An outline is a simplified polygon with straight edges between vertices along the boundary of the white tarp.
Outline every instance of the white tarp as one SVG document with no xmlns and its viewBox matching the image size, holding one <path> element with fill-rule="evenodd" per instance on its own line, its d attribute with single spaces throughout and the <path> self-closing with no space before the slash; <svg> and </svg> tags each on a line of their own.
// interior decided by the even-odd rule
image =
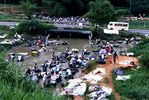
<svg viewBox="0 0 149 100">
<path fill-rule="evenodd" d="M 118 30 L 114 30 L 104 29 L 104 33 L 107 34 L 119 34 L 119 31 Z"/>
<path fill-rule="evenodd" d="M 28 52 L 23 52 L 25 53 L 21 52 L 17 54 L 25 56 L 28 55 Z"/>
<path fill-rule="evenodd" d="M 96 84 L 101 80 L 104 78 L 100 76 L 102 75 L 98 75 L 88 74 L 89 75 L 85 75 L 84 78 L 89 82 L 92 84 Z"/>
<path fill-rule="evenodd" d="M 87 83 L 82 83 L 80 84 L 73 89 L 73 95 L 78 95 L 83 96 L 86 90 L 87 85 L 85 84 Z"/>
<path fill-rule="evenodd" d="M 107 96 L 111 95 L 112 92 L 112 89 L 108 87 L 105 87 L 105 86 L 97 86 L 97 87 L 100 88 L 96 90 L 95 88 L 95 91 L 92 91 L 88 96 L 91 98 L 90 100 L 94 100 L 94 98 L 98 98 L 96 100 L 107 100 Z M 91 86 L 91 88 L 94 88 L 94 86 Z M 92 89 L 92 90 L 94 90 Z M 89 87 L 90 88 L 90 87 Z"/>
<path fill-rule="evenodd" d="M 130 75 L 125 75 L 119 76 L 119 74 L 116 78 L 116 80 L 121 80 L 126 81 L 126 80 L 130 79 Z"/>
<path fill-rule="evenodd" d="M 87 87 L 86 83 L 82 83 L 73 81 L 71 81 L 69 85 L 66 87 L 65 86 L 63 93 L 62 91 L 62 95 L 78 95 L 83 96 L 85 92 Z"/>
<path fill-rule="evenodd" d="M 127 56 L 134 56 L 134 53 L 130 52 L 131 53 L 126 53 Z"/>
<path fill-rule="evenodd" d="M 126 66 L 130 64 L 132 62 L 130 60 L 127 60 L 119 62 L 119 64 L 124 65 Z"/>
<path fill-rule="evenodd" d="M 92 73 L 94 74 L 92 75 L 99 74 L 105 74 L 105 68 L 99 68 L 95 69 Z"/>
<path fill-rule="evenodd" d="M 8 35 L 6 34 L 5 33 L 2 37 L 0 34 L 0 38 L 3 39 Z"/>
<path fill-rule="evenodd" d="M 79 52 L 79 49 L 75 48 L 74 49 L 73 47 L 71 51 L 76 52 L 74 51 Z"/>
</svg>

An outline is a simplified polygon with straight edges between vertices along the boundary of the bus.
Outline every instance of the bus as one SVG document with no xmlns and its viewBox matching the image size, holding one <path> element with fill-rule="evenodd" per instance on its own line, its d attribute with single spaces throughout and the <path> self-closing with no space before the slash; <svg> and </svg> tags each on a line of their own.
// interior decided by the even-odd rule
<svg viewBox="0 0 149 100">
<path fill-rule="evenodd" d="M 107 26 L 109 30 L 128 30 L 129 28 L 129 23 L 123 22 L 109 22 L 109 24 Z"/>
</svg>

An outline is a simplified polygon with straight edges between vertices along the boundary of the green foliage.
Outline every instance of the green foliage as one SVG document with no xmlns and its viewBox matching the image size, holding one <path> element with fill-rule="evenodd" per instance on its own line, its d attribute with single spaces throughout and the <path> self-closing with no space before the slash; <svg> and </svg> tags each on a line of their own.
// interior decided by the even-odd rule
<svg viewBox="0 0 149 100">
<path fill-rule="evenodd" d="M 15 85 L 19 83 L 17 83 L 19 79 L 19 78 L 21 75 L 20 70 L 19 72 L 19 67 L 17 65 L 13 64 L 9 64 L 5 61 L 4 60 L 3 56 L 4 57 L 3 53 L 2 55 L 1 53 L 0 60 L 0 66 L 1 64 L 0 69 L 0 79 L 3 80 L 4 80 L 12 85 Z"/>
<path fill-rule="evenodd" d="M 147 100 L 149 99 L 148 94 L 149 96 L 149 89 L 148 91 L 149 86 L 148 81 L 149 83 L 149 74 L 147 69 L 143 68 L 139 69 L 137 71 L 133 70 L 129 70 L 131 69 L 125 71 L 126 76 L 127 75 L 131 75 L 131 78 L 126 81 L 119 81 L 115 80 L 116 76 L 114 74 L 113 76 L 113 80 L 115 87 L 116 91 L 120 93 L 120 95 L 124 98 L 128 98 L 132 100 L 132 99 L 137 100 Z"/>
<path fill-rule="evenodd" d="M 26 33 L 31 35 L 40 34 L 44 34 L 49 30 L 55 28 L 53 25 L 50 25 L 46 23 L 39 23 L 41 22 L 34 20 L 29 21 L 23 22 L 18 25 L 16 29 L 18 33 Z"/>
<path fill-rule="evenodd" d="M 90 9 L 86 16 L 89 17 L 92 22 L 92 23 L 96 23 L 100 25 L 103 25 L 108 23 L 109 21 L 116 20 L 116 15 L 114 13 L 114 9 L 110 2 L 107 0 L 95 0 L 95 2 L 90 2 Z"/>
<path fill-rule="evenodd" d="M 82 14 L 83 11 L 81 10 L 85 9 L 85 7 L 82 1 L 83 0 L 44 0 L 44 6 L 48 9 L 50 17 L 51 16 L 61 16 L 59 17 L 66 16 L 76 16 Z"/>
<path fill-rule="evenodd" d="M 10 30 L 8 26 L 0 26 L 0 35 L 4 35 L 6 33 L 10 33 Z"/>
<path fill-rule="evenodd" d="M 85 74 L 87 74 L 92 71 L 96 69 L 97 65 L 97 62 L 95 61 L 91 61 L 90 60 L 89 65 L 84 71 Z"/>
<path fill-rule="evenodd" d="M 37 9 L 36 5 L 31 3 L 31 1 L 29 0 L 25 0 L 27 1 L 21 1 L 21 8 L 23 11 L 23 13 L 28 17 L 29 21 L 32 17 L 33 12 Z"/>
<path fill-rule="evenodd" d="M 148 8 L 149 10 L 149 1 L 147 0 L 130 0 L 132 1 L 131 4 L 131 11 L 133 14 L 138 16 L 140 14 L 144 14 L 148 15 L 149 13 Z"/>
<path fill-rule="evenodd" d="M 119 17 L 130 15 L 130 11 L 127 9 L 119 9 L 115 11 L 115 15 L 118 15 L 115 17 L 121 18 Z"/>
<path fill-rule="evenodd" d="M 7 26 L 0 26 L 0 30 L 2 31 L 3 30 L 9 30 L 9 27 Z"/>
<path fill-rule="evenodd" d="M 109 97 L 108 96 L 109 100 L 115 100 L 115 96 L 113 92 L 112 92 L 110 96 Z"/>
<path fill-rule="evenodd" d="M 58 96 L 52 93 L 51 90 L 48 90 L 46 91 L 40 88 L 37 84 L 33 82 L 29 79 L 26 77 L 22 77 L 22 73 L 20 69 L 20 66 L 18 66 L 15 64 L 4 61 L 4 54 L 1 53 L 0 56 L 0 87 L 0 95 L 2 99 L 3 100 L 59 100 L 57 99 L 64 100 L 68 99 L 62 96 Z"/>
<path fill-rule="evenodd" d="M 144 53 L 142 54 L 140 59 L 139 60 L 140 64 L 145 67 L 148 68 L 149 68 L 149 51 L 144 51 Z"/>
<path fill-rule="evenodd" d="M 131 26 L 128 26 L 132 29 L 149 29 L 149 21 L 145 21 L 147 20 L 143 21 L 145 20 L 131 20 L 133 21 L 129 21 L 129 25 Z"/>
<path fill-rule="evenodd" d="M 149 68 L 149 62 L 148 64 L 149 60 L 149 50 L 148 52 L 149 48 L 149 39 L 145 38 L 147 39 L 143 39 L 139 44 L 134 47 L 135 48 L 130 49 L 130 51 L 134 52 L 135 56 L 140 56 L 139 60 L 140 64 L 144 67 Z"/>
<path fill-rule="evenodd" d="M 35 90 L 31 92 L 27 92 L 23 91 L 23 90 L 22 86 L 21 88 L 13 88 L 9 85 L 1 81 L 0 84 L 0 89 L 1 87 L 0 92 L 1 96 L 1 100 L 67 100 L 67 98 L 61 96 L 57 96 L 53 94 L 53 93 L 48 90 L 47 91 L 47 92 L 44 91 L 40 89 L 35 89 Z"/>
<path fill-rule="evenodd" d="M 134 52 L 135 56 L 140 56 L 147 52 L 149 49 L 149 39 L 143 39 L 139 44 L 134 47 L 135 48 L 130 49 L 130 51 Z"/>
</svg>

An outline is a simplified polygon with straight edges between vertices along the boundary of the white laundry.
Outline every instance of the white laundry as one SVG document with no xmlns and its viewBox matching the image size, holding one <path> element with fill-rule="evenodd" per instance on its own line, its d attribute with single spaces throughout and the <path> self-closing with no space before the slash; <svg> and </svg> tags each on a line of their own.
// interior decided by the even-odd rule
<svg viewBox="0 0 149 100">
<path fill-rule="evenodd" d="M 119 76 L 119 74 L 116 78 L 116 80 L 121 80 L 126 81 L 126 80 L 130 79 L 130 75 L 125 75 Z"/>
</svg>

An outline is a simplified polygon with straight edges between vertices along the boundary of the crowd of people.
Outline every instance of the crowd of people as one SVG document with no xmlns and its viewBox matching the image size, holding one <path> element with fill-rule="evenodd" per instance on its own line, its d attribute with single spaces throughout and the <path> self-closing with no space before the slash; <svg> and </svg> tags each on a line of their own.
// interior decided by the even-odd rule
<svg viewBox="0 0 149 100">
<path fill-rule="evenodd" d="M 78 74 L 80 71 L 82 74 L 82 70 L 86 69 L 89 65 L 89 61 L 92 60 L 99 62 L 97 63 L 105 64 L 106 62 L 106 57 L 109 53 L 113 53 L 113 50 L 111 46 L 106 46 L 108 47 L 104 47 L 100 48 L 97 52 L 92 52 L 85 48 L 83 50 L 79 51 L 79 50 L 74 48 L 70 50 L 69 46 L 64 52 L 62 52 L 58 55 L 54 54 L 56 53 L 54 51 L 52 55 L 52 60 L 46 60 L 43 64 L 39 65 L 36 62 L 32 69 L 29 68 L 26 72 L 26 75 L 30 77 L 31 79 L 32 80 L 37 82 L 38 83 L 42 84 L 43 87 L 48 86 L 55 86 L 58 84 L 63 85 L 63 83 L 64 83 L 70 79 L 71 79 L 75 78 L 76 74 Z M 115 55 L 114 57 L 114 63 L 116 62 Z"/>
<path fill-rule="evenodd" d="M 29 68 L 26 72 L 26 75 L 31 78 L 31 80 L 35 81 L 45 87 L 46 86 L 56 86 L 58 84 L 63 85 L 64 82 L 70 79 L 73 79 L 78 72 L 80 72 L 81 69 L 83 69 L 87 68 L 89 63 L 89 59 L 88 59 L 83 56 L 87 56 L 89 53 L 89 51 L 83 50 L 81 55 L 80 52 L 76 49 L 74 49 L 70 50 L 69 48 L 65 48 L 67 49 L 59 55 L 57 55 L 53 52 L 52 56 L 52 60 L 48 60 L 43 63 L 44 64 L 38 65 L 36 62 L 32 69 Z"/>
<path fill-rule="evenodd" d="M 81 16 L 71 17 L 53 17 L 38 15 L 39 16 L 35 15 L 33 17 L 37 19 L 37 20 L 50 22 L 55 24 L 59 24 L 72 25 L 91 25 L 91 23 L 90 23 L 88 18 L 80 17 Z"/>
<path fill-rule="evenodd" d="M 98 44 L 98 50 L 96 51 L 91 51 L 86 48 L 86 47 L 82 50 L 76 49 L 78 48 L 74 48 L 70 49 L 68 46 L 64 51 L 57 55 L 55 51 L 54 50 L 52 56 L 41 64 L 35 63 L 34 66 L 28 68 L 25 74 L 32 80 L 40 84 L 44 87 L 51 86 L 57 86 L 58 84 L 62 85 L 67 81 L 70 79 L 76 78 L 76 75 L 82 73 L 82 71 L 88 67 L 89 65 L 89 61 L 92 60 L 93 60 L 101 64 L 105 64 L 106 62 L 106 56 L 110 54 L 113 54 L 113 62 L 116 63 L 116 59 L 117 55 L 112 46 L 107 42 L 102 41 L 97 39 L 96 44 Z M 45 36 L 47 37 L 40 38 L 36 40 L 28 40 L 26 45 L 24 46 L 28 47 L 32 47 L 34 45 L 39 47 L 40 48 L 44 50 L 42 51 L 46 50 L 47 47 L 49 42 L 48 39 L 49 36 Z M 24 56 L 22 55 L 20 55 L 16 57 L 16 54 L 13 53 L 9 55 L 9 61 L 14 61 L 15 58 L 17 58 L 17 61 L 24 61 Z M 43 49 L 44 48 L 46 49 Z"/>
</svg>

